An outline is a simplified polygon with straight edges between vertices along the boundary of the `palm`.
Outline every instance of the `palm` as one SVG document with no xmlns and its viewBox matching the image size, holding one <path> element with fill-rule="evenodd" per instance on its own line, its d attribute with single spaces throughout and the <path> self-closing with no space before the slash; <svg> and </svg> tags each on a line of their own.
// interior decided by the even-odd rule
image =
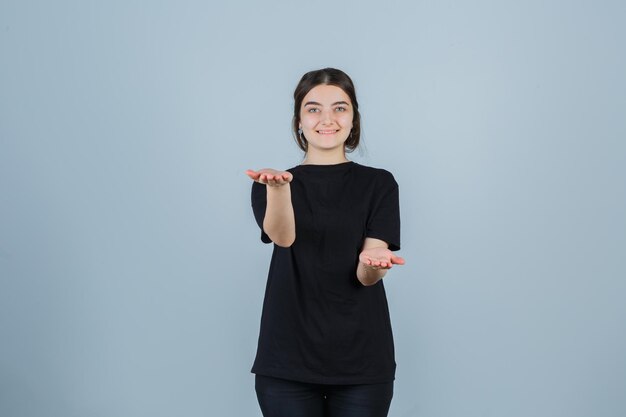
<svg viewBox="0 0 626 417">
<path fill-rule="evenodd" d="M 247 170 L 246 173 L 251 179 L 262 184 L 273 186 L 280 186 L 289 183 L 293 179 L 293 175 L 287 171 L 280 171 L 273 169 L 269 168 L 265 168 L 257 171 L 251 170 Z"/>
<path fill-rule="evenodd" d="M 373 247 L 375 248 L 364 249 L 359 256 L 359 261 L 364 264 L 372 268 L 379 269 L 390 269 L 395 264 L 402 265 L 405 263 L 404 259 L 393 254 L 393 252 L 387 248 L 381 247 Z"/>
</svg>

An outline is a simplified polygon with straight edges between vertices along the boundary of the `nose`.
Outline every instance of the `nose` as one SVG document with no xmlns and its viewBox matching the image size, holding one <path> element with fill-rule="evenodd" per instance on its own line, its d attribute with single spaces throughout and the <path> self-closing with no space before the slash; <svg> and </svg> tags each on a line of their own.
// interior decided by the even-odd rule
<svg viewBox="0 0 626 417">
<path fill-rule="evenodd" d="M 333 121 L 333 114 L 332 109 L 328 109 L 322 112 L 322 117 L 321 122 L 326 125 L 327 124 L 331 124 Z"/>
</svg>

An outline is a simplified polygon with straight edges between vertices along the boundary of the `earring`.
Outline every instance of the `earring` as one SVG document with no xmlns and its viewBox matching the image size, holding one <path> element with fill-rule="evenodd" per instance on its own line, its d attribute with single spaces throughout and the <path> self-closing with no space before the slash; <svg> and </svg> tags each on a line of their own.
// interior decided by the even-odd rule
<svg viewBox="0 0 626 417">
<path fill-rule="evenodd" d="M 298 134 L 301 140 L 305 141 L 305 138 L 303 136 L 303 132 L 302 128 L 299 128 L 298 130 Z"/>
</svg>

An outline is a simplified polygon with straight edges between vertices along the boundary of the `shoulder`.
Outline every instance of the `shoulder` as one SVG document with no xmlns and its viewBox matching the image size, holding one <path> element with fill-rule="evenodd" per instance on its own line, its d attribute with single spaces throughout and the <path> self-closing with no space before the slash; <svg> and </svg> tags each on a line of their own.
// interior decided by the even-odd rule
<svg viewBox="0 0 626 417">
<path fill-rule="evenodd" d="M 354 163 L 354 168 L 356 173 L 365 180 L 371 181 L 375 181 L 380 187 L 397 187 L 398 185 L 392 173 L 384 168 L 372 167 Z"/>
</svg>

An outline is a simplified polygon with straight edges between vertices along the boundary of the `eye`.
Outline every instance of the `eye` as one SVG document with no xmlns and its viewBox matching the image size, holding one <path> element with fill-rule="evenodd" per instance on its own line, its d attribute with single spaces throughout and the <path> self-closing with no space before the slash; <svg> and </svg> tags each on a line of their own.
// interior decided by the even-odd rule
<svg viewBox="0 0 626 417">
<path fill-rule="evenodd" d="M 336 107 L 335 110 L 335 111 L 340 112 L 345 112 L 347 109 L 345 107 L 339 106 L 340 107 Z"/>
<path fill-rule="evenodd" d="M 310 108 L 306 111 L 309 113 L 314 113 L 319 111 L 319 109 L 317 108 Z"/>
</svg>

